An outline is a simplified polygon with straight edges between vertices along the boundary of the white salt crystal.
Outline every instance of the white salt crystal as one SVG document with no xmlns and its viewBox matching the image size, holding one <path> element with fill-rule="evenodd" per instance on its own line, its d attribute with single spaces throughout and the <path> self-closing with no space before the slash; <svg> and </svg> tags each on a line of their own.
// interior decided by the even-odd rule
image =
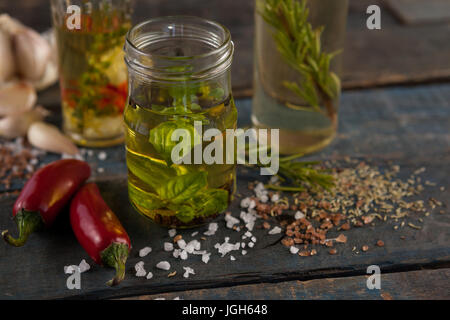
<svg viewBox="0 0 450 320">
<path fill-rule="evenodd" d="M 242 255 L 246 255 L 247 253 L 247 251 L 246 250 L 242 250 L 241 254 L 242 252 Z"/>
<path fill-rule="evenodd" d="M 180 254 L 180 258 L 183 260 L 187 260 L 188 258 L 188 252 L 185 250 L 183 250 Z"/>
<path fill-rule="evenodd" d="M 280 234 L 282 230 L 280 227 L 277 226 L 275 227 L 267 233 L 271 235 Z"/>
<path fill-rule="evenodd" d="M 207 251 L 205 250 L 201 250 L 203 251 L 194 251 L 193 254 L 196 255 L 203 255 L 207 253 Z"/>
<path fill-rule="evenodd" d="M 300 251 L 299 250 L 297 247 L 293 246 L 290 247 L 290 251 L 292 254 L 296 254 Z"/>
<path fill-rule="evenodd" d="M 295 219 L 297 220 L 301 219 L 305 217 L 305 214 L 303 212 L 299 211 L 298 210 L 295 214 Z"/>
<path fill-rule="evenodd" d="M 101 167 L 100 166 L 97 170 L 98 173 L 104 173 L 105 171 L 105 169 Z"/>
<path fill-rule="evenodd" d="M 170 237 L 174 237 L 175 236 L 177 232 L 176 229 L 170 229 L 168 232 L 168 233 Z"/>
<path fill-rule="evenodd" d="M 276 193 L 272 195 L 271 200 L 272 202 L 276 202 L 280 199 L 279 194 Z"/>
<path fill-rule="evenodd" d="M 248 245 L 248 247 L 253 248 L 254 247 L 254 243 L 253 242 L 249 242 Z"/>
<path fill-rule="evenodd" d="M 98 155 L 98 159 L 102 161 L 106 160 L 107 158 L 107 153 L 105 152 L 100 152 Z"/>
<path fill-rule="evenodd" d="M 178 241 L 177 240 L 177 245 L 178 245 L 180 249 L 184 249 L 186 248 L 186 244 L 185 240 L 181 239 Z"/>
<path fill-rule="evenodd" d="M 165 261 L 162 261 L 160 262 L 155 266 L 159 269 L 167 271 L 170 270 L 171 266 L 170 266 L 169 262 Z"/>
<path fill-rule="evenodd" d="M 245 242 L 242 242 L 241 245 L 242 248 L 245 248 L 246 244 Z"/>
<path fill-rule="evenodd" d="M 164 250 L 167 252 L 173 251 L 174 249 L 173 243 L 167 242 L 165 242 L 164 245 Z"/>
<path fill-rule="evenodd" d="M 256 237 L 253 236 L 251 239 L 252 242 L 256 243 L 257 240 Z"/>
<path fill-rule="evenodd" d="M 225 216 L 226 226 L 227 228 L 231 229 L 235 226 L 233 225 L 239 224 L 240 220 L 234 217 L 230 214 L 226 214 Z"/>
<path fill-rule="evenodd" d="M 215 234 L 218 229 L 218 224 L 216 223 L 210 223 L 208 227 L 208 231 L 204 232 L 204 235 L 211 236 Z"/>
<path fill-rule="evenodd" d="M 150 247 L 145 247 L 139 251 L 139 255 L 140 257 L 144 257 L 148 255 L 152 250 L 152 248 Z"/>
<path fill-rule="evenodd" d="M 260 202 L 263 203 L 267 203 L 269 199 L 268 195 L 263 195 L 259 197 Z"/>
<path fill-rule="evenodd" d="M 148 274 L 147 273 L 144 268 L 144 262 L 142 261 L 140 262 L 139 262 L 135 265 L 136 277 L 144 277 Z"/>
<path fill-rule="evenodd" d="M 248 197 L 243 199 L 242 199 L 240 203 L 240 206 L 243 208 L 249 208 L 252 200 L 250 200 L 252 199 Z"/>
<path fill-rule="evenodd" d="M 203 254 L 202 257 L 202 261 L 206 264 L 208 263 L 210 259 L 211 253 L 205 253 L 207 254 Z"/>
<path fill-rule="evenodd" d="M 178 258 L 180 256 L 181 250 L 179 249 L 175 249 L 173 252 L 173 256 L 174 258 Z"/>
<path fill-rule="evenodd" d="M 195 275 L 195 273 L 194 269 L 193 269 L 189 267 L 184 267 L 182 268 L 186 271 L 185 272 L 183 276 L 185 278 L 189 278 L 189 275 Z"/>
<path fill-rule="evenodd" d="M 80 273 L 83 273 L 89 270 L 90 270 L 91 267 L 90 266 L 86 261 L 84 258 L 80 263 L 79 265 Z"/>
<path fill-rule="evenodd" d="M 241 245 L 240 242 L 233 244 L 228 242 L 229 238 L 228 240 L 227 238 L 223 244 L 216 244 L 215 247 L 222 256 L 223 257 L 228 253 L 235 250 L 239 250 Z"/>
<path fill-rule="evenodd" d="M 198 235 L 199 232 L 197 231 L 195 233 L 194 231 L 191 235 L 192 237 L 196 237 L 194 236 Z"/>
<path fill-rule="evenodd" d="M 257 218 L 256 214 L 252 212 L 247 213 L 243 211 L 242 211 L 240 215 L 240 218 L 247 224 L 245 225 L 248 230 L 252 231 L 256 220 Z"/>
<path fill-rule="evenodd" d="M 149 272 L 146 277 L 148 279 L 152 279 L 153 277 L 153 273 L 151 272 Z"/>
<path fill-rule="evenodd" d="M 230 256 L 230 260 L 233 261 L 237 260 L 236 259 L 234 256 Z"/>
</svg>

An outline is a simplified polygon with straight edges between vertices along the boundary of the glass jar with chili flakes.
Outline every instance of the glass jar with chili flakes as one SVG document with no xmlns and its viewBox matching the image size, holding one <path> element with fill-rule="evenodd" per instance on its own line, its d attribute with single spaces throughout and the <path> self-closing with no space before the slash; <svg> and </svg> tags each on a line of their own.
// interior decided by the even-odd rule
<svg viewBox="0 0 450 320">
<path fill-rule="evenodd" d="M 122 143 L 124 139 L 123 124 L 123 112 L 127 101 L 128 91 L 127 71 L 122 50 L 126 34 L 131 26 L 131 0 L 73 0 L 69 1 L 59 0 L 51 0 L 52 14 L 58 49 L 62 103 L 63 125 L 65 133 L 81 146 L 96 147 L 103 147 Z"/>
</svg>

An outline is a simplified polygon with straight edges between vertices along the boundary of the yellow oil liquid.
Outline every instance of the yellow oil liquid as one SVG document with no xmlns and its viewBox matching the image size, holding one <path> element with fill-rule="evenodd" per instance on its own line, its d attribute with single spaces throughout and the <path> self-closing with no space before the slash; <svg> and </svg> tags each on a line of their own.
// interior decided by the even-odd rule
<svg viewBox="0 0 450 320">
<path fill-rule="evenodd" d="M 161 225 L 169 227 L 184 228 L 199 226 L 208 222 L 216 217 L 226 209 L 231 201 L 235 189 L 236 169 L 234 164 L 173 164 L 162 156 L 150 141 L 150 132 L 162 124 L 169 123 L 181 118 L 188 123 L 192 123 L 194 119 L 187 116 L 162 114 L 149 107 L 140 106 L 131 101 L 125 109 L 126 145 L 126 157 L 129 177 L 128 181 L 130 201 L 137 211 Z M 235 129 L 237 121 L 237 111 L 232 98 L 228 98 L 224 102 L 205 107 L 198 111 L 202 118 L 202 129 L 216 128 L 225 135 L 226 129 Z M 164 188 L 172 181 L 186 177 L 200 174 L 206 175 L 207 183 L 201 190 L 196 191 L 173 208 L 168 202 L 161 202 L 157 199 L 162 196 L 158 193 L 159 189 Z M 180 219 L 181 210 L 187 207 L 191 210 L 187 218 Z M 202 195 L 220 195 L 222 201 L 215 202 L 214 197 Z M 189 185 L 183 185 L 182 188 L 189 188 Z M 208 144 L 202 143 L 202 149 Z"/>
</svg>

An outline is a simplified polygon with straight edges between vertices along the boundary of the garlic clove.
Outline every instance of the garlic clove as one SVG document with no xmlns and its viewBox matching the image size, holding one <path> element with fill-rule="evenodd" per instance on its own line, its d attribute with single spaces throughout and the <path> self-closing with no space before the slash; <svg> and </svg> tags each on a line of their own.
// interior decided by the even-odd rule
<svg viewBox="0 0 450 320">
<path fill-rule="evenodd" d="M 14 115 L 3 118 L 0 119 L 0 137 L 11 139 L 26 136 L 29 128 L 34 122 L 42 121 L 45 117 L 49 115 L 49 111 L 40 106 L 24 113 Z"/>
<path fill-rule="evenodd" d="M 12 36 L 16 34 L 20 31 L 26 28 L 23 24 L 16 19 L 13 18 L 7 14 L 0 14 L 0 30 L 4 31 L 5 32 L 10 36 Z"/>
<path fill-rule="evenodd" d="M 18 72 L 26 79 L 33 81 L 41 79 L 45 72 L 46 68 L 51 56 L 51 48 L 49 42 L 43 38 L 40 34 L 33 30 L 28 28 L 26 28 L 16 33 L 13 37 L 17 67 Z"/>
<path fill-rule="evenodd" d="M 12 78 L 15 73 L 16 69 L 14 53 L 10 39 L 10 36 L 4 31 L 0 30 L 0 84 Z"/>
<path fill-rule="evenodd" d="M 21 81 L 9 83 L 1 88 L 0 89 L 0 116 L 6 116 L 23 113 L 31 109 L 35 106 L 37 100 L 37 96 L 36 91 L 32 85 L 27 82 Z"/>
<path fill-rule="evenodd" d="M 59 129 L 55 126 L 41 122 L 34 122 L 30 127 L 28 131 L 27 137 L 30 144 L 37 148 L 47 151 L 57 153 L 64 154 L 75 155 L 79 154 L 79 150 L 71 140 L 67 136 L 63 135 Z"/>
<path fill-rule="evenodd" d="M 49 61 L 45 70 L 44 74 L 41 79 L 32 83 L 36 90 L 39 91 L 43 90 L 51 86 L 55 83 L 57 82 L 59 74 L 58 73 L 58 68 L 57 64 L 51 61 Z"/>
</svg>

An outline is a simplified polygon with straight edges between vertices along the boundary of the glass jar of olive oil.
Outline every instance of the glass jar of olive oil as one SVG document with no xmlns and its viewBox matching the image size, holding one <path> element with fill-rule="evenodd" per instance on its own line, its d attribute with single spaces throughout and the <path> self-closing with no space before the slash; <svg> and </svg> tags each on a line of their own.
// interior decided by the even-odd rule
<svg viewBox="0 0 450 320">
<path fill-rule="evenodd" d="M 126 63 L 129 69 L 129 96 L 124 115 L 126 128 L 126 139 L 129 197 L 132 204 L 138 212 L 148 217 L 158 224 L 169 227 L 186 228 L 201 225 L 213 219 L 226 210 L 234 193 L 236 172 L 234 164 L 215 163 L 209 164 L 193 161 L 176 161 L 173 156 L 177 143 L 174 139 L 174 134 L 179 128 L 189 133 L 187 148 L 183 154 L 184 158 L 203 151 L 211 141 L 204 142 L 201 133 L 214 128 L 219 134 L 211 139 L 222 139 L 228 129 L 236 129 L 237 121 L 237 111 L 232 97 L 230 71 L 234 50 L 229 31 L 221 25 L 214 22 L 193 17 L 176 16 L 152 19 L 133 27 L 128 34 L 125 46 Z"/>
</svg>

